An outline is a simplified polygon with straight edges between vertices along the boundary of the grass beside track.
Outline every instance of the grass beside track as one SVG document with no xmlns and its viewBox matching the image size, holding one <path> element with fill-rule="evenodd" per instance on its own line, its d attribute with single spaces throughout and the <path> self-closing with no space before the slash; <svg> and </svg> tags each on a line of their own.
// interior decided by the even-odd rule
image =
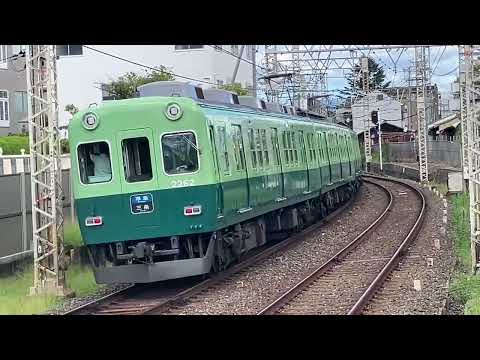
<svg viewBox="0 0 480 360">
<path fill-rule="evenodd" d="M 33 283 L 33 273 L 32 266 L 30 265 L 10 276 L 0 278 L 0 315 L 17 315 L 40 314 L 45 312 L 52 308 L 61 304 L 62 300 L 51 296 L 28 296 L 29 290 Z M 75 291 L 77 297 L 91 294 L 98 290 L 100 286 L 95 283 L 93 273 L 90 267 L 77 265 L 72 265 L 67 271 L 66 277 L 69 288 Z"/>
<path fill-rule="evenodd" d="M 14 135 L 10 136 L 0 137 L 0 147 L 3 151 L 3 155 L 21 155 L 21 149 L 24 149 L 26 154 L 29 153 L 29 140 L 28 136 L 22 135 Z"/>
<path fill-rule="evenodd" d="M 457 262 L 456 266 L 456 270 L 449 289 L 450 293 L 456 300 L 465 305 L 464 314 L 469 315 L 476 315 L 480 314 L 480 276 L 475 276 L 471 275 L 470 234 L 469 207 L 469 197 L 467 193 L 456 195 L 450 199 L 453 208 L 452 221 L 455 239 L 454 237 Z"/>
</svg>

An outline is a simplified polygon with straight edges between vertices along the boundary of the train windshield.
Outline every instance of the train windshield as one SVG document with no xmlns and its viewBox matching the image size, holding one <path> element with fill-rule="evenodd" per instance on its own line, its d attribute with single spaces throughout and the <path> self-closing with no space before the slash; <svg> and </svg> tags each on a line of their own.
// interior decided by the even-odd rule
<svg viewBox="0 0 480 360">
<path fill-rule="evenodd" d="M 83 184 L 91 184 L 96 183 L 109 182 L 112 178 L 111 162 L 110 157 L 110 152 L 108 144 L 103 141 L 101 142 L 96 142 L 92 143 L 80 144 L 77 149 L 80 174 L 80 179 Z"/>
<path fill-rule="evenodd" d="M 183 132 L 181 133 L 169 134 L 162 136 L 162 147 L 164 167 L 166 173 L 170 175 L 189 173 L 194 172 L 198 170 L 198 149 L 195 136 L 192 132 Z"/>
</svg>

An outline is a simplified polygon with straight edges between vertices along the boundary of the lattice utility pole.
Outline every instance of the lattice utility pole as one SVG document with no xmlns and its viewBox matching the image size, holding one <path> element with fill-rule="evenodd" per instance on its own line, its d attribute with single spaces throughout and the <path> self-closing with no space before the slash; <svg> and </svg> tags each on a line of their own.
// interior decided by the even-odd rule
<svg viewBox="0 0 480 360">
<path fill-rule="evenodd" d="M 368 57 L 362 57 L 361 60 L 362 89 L 364 94 L 363 108 L 364 128 L 364 141 L 365 163 L 365 170 L 368 171 L 368 163 L 370 163 L 372 158 L 371 153 L 371 139 L 370 124 L 369 99 L 369 78 Z"/>
<path fill-rule="evenodd" d="M 480 66 L 479 56 L 480 54 L 480 45 L 465 45 L 460 50 L 460 55 L 462 59 L 459 65 L 464 65 L 464 69 L 460 68 L 460 80 L 463 82 L 464 90 L 462 98 L 462 121 L 466 118 L 463 130 L 468 136 L 462 136 L 463 148 L 467 147 L 468 175 L 468 179 L 470 203 L 470 216 L 472 272 L 475 274 L 479 266 L 480 242 L 480 118 L 480 79 L 479 72 L 474 68 Z M 465 74 L 462 80 L 462 70 Z"/>
<path fill-rule="evenodd" d="M 63 254 L 63 226 L 60 149 L 58 126 L 58 113 L 55 45 L 33 45 L 28 47 L 26 58 L 30 152 L 33 239 L 34 249 L 34 283 L 30 290 L 30 295 L 43 294 L 62 296 L 69 294 L 65 287 L 65 266 Z"/>
<path fill-rule="evenodd" d="M 265 45 L 265 66 L 267 70 L 267 75 L 274 75 L 278 74 L 279 69 L 278 64 L 277 54 L 270 54 L 268 50 L 276 50 L 276 45 Z M 265 79 L 268 85 L 266 91 L 268 100 L 274 102 L 278 102 L 279 95 L 279 91 L 276 85 L 272 85 L 272 79 Z"/>
<path fill-rule="evenodd" d="M 427 64 L 427 46 L 417 46 L 415 49 L 416 87 L 417 99 L 417 115 L 418 129 L 417 134 L 418 144 L 419 166 L 420 182 L 428 182 L 428 162 L 427 135 L 426 118 L 425 95 L 425 90 L 426 86 L 429 82 L 429 78 L 427 72 L 427 68 L 430 64 Z"/>
<path fill-rule="evenodd" d="M 459 53 L 459 80 L 460 100 L 461 110 L 460 114 L 461 118 L 462 146 L 462 162 L 463 174 L 465 183 L 468 183 L 469 173 L 468 150 L 468 134 L 469 134 L 467 126 L 468 125 L 467 106 L 469 101 L 468 96 L 469 95 L 466 89 L 466 84 L 467 78 L 466 74 L 467 68 L 467 61 L 470 65 L 470 60 L 466 61 L 466 56 L 468 59 L 471 52 L 471 45 L 461 45 L 458 47 Z M 470 79 L 470 75 L 468 78 Z"/>
</svg>

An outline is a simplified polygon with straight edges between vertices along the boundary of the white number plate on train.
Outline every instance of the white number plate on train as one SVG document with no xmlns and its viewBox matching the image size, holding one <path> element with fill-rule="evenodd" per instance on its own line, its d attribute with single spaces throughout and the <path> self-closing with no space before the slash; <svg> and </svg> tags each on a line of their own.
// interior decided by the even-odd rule
<svg viewBox="0 0 480 360">
<path fill-rule="evenodd" d="M 187 179 L 185 180 L 172 180 L 171 183 L 171 187 L 177 188 L 180 187 L 186 187 L 193 186 L 194 184 L 194 180 L 192 179 Z"/>
</svg>

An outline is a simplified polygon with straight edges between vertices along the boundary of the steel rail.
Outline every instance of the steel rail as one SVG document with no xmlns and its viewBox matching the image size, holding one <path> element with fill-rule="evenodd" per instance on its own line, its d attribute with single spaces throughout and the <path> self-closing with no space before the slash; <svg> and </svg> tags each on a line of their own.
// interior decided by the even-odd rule
<svg viewBox="0 0 480 360">
<path fill-rule="evenodd" d="M 358 192 L 355 195 L 340 207 L 329 214 L 318 222 L 308 227 L 301 232 L 293 235 L 286 239 L 252 256 L 224 271 L 174 296 L 161 302 L 161 303 L 142 312 L 143 315 L 156 315 L 161 313 L 171 306 L 178 302 L 185 300 L 218 285 L 229 278 L 233 275 L 248 268 L 280 251 L 284 251 L 296 243 L 302 240 L 307 236 L 317 230 L 326 223 L 334 219 L 353 204 L 353 201 L 357 198 Z"/>
<path fill-rule="evenodd" d="M 190 287 L 169 298 L 159 301 L 159 303 L 151 306 L 146 309 L 135 312 L 139 315 L 153 315 L 158 314 L 178 302 L 189 298 L 216 286 L 233 275 L 280 251 L 285 250 L 317 230 L 326 223 L 334 219 L 353 204 L 354 200 L 359 196 L 357 191 L 347 202 L 316 223 L 308 227 L 301 232 L 293 235 L 286 239 L 274 245 L 270 246 L 264 250 L 243 260 L 239 263 L 222 272 L 212 276 L 212 277 Z M 62 315 L 73 315 L 86 312 L 90 306 L 93 313 L 100 306 L 106 305 L 120 297 L 122 297 L 130 291 L 137 287 L 133 284 L 128 287 L 87 303 L 63 313 Z M 131 297 L 126 297 L 125 299 L 131 299 Z"/>
<path fill-rule="evenodd" d="M 274 314 L 299 294 L 319 277 L 327 271 L 335 264 L 349 253 L 365 239 L 367 234 L 371 232 L 385 219 L 387 214 L 391 209 L 393 202 L 393 196 L 390 190 L 379 184 L 365 180 L 363 180 L 377 186 L 387 194 L 389 200 L 388 204 L 382 213 L 364 230 L 357 236 L 352 241 L 319 267 L 312 272 L 300 281 L 293 287 L 286 292 L 259 312 L 257 315 L 261 315 Z"/>
<path fill-rule="evenodd" d="M 365 307 L 370 301 L 383 284 L 387 278 L 396 267 L 410 244 L 418 235 L 424 220 L 426 211 L 426 201 L 422 192 L 413 186 L 405 182 L 399 180 L 368 175 L 370 177 L 385 180 L 387 180 L 401 184 L 413 190 L 414 192 L 419 198 L 421 200 L 422 206 L 416 221 L 403 241 L 387 263 L 358 300 L 348 313 L 348 315 L 359 315 Z"/>
</svg>

